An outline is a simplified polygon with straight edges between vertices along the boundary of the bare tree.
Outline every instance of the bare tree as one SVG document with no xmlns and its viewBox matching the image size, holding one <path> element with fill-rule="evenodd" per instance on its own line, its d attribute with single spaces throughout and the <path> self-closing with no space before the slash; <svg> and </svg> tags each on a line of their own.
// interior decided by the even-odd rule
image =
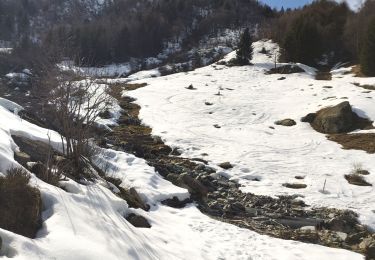
<svg viewBox="0 0 375 260">
<path fill-rule="evenodd" d="M 100 84 L 96 84 L 91 78 L 69 71 L 64 71 L 54 68 L 49 71 L 40 81 L 39 88 L 39 92 L 42 92 L 43 104 L 48 120 L 49 126 L 60 133 L 62 142 L 62 149 L 64 154 L 73 164 L 76 171 L 80 171 L 85 166 L 92 151 L 89 141 L 93 131 L 97 126 L 97 120 L 101 112 L 108 109 L 111 103 L 110 97 L 107 93 L 106 85 Z"/>
</svg>

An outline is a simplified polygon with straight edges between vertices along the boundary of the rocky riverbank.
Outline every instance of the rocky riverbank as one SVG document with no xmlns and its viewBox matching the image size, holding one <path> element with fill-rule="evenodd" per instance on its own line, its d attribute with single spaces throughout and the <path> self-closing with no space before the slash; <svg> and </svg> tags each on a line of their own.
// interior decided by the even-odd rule
<svg viewBox="0 0 375 260">
<path fill-rule="evenodd" d="M 123 111 L 118 126 L 113 128 L 113 132 L 109 133 L 98 141 L 101 145 L 128 152 L 144 159 L 165 178 L 178 186 L 187 188 L 191 194 L 191 200 L 180 201 L 176 198 L 164 201 L 163 203 L 172 207 L 182 207 L 188 203 L 194 201 L 202 212 L 216 219 L 278 238 L 289 239 L 346 249 L 365 254 L 368 259 L 375 259 L 375 236 L 364 226 L 359 223 L 356 215 L 353 211 L 323 208 L 309 208 L 298 195 L 274 198 L 241 192 L 238 184 L 215 173 L 215 169 L 209 166 L 207 162 L 200 158 L 187 159 L 180 156 L 179 152 L 165 145 L 161 138 L 152 135 L 152 129 L 142 124 L 138 116 L 141 107 L 133 103 L 134 99 L 121 96 L 122 90 L 131 90 L 146 86 L 143 84 L 113 84 L 111 89 L 112 95 L 118 99 Z"/>
</svg>

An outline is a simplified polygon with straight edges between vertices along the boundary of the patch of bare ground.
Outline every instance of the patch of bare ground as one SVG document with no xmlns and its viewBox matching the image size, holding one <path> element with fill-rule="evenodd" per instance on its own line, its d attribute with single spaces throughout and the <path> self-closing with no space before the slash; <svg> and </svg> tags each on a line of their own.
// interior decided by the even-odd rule
<svg viewBox="0 0 375 260">
<path fill-rule="evenodd" d="M 341 144 L 343 149 L 352 150 L 350 149 L 357 150 L 362 150 L 372 154 L 375 153 L 375 133 L 360 133 L 356 134 L 335 134 L 329 135 L 327 136 L 328 140 L 336 142 L 340 144 Z"/>
<path fill-rule="evenodd" d="M 375 85 L 362 85 L 359 83 L 351 83 L 354 85 L 362 88 L 367 90 L 371 90 L 371 91 L 375 90 Z"/>
<path fill-rule="evenodd" d="M 318 80 L 324 80 L 328 81 L 332 80 L 332 74 L 328 71 L 329 72 L 323 71 L 318 71 L 315 76 L 315 79 Z"/>
<path fill-rule="evenodd" d="M 357 77 L 365 77 L 367 76 L 362 73 L 360 65 L 356 65 L 354 66 L 353 66 L 350 73 L 354 74 Z"/>
<path fill-rule="evenodd" d="M 289 239 L 318 244 L 331 247 L 343 248 L 365 254 L 367 249 L 359 246 L 364 239 L 375 240 L 369 230 L 358 222 L 357 216 L 353 211 L 322 208 L 310 208 L 297 196 L 281 196 L 275 198 L 242 192 L 238 183 L 221 176 L 213 177 L 215 170 L 209 166 L 201 158 L 188 159 L 180 156 L 163 142 L 160 137 L 151 135 L 152 129 L 141 122 L 138 117 L 140 107 L 134 103 L 130 97 L 122 96 L 122 92 L 127 89 L 136 89 L 145 85 L 117 84 L 112 86 L 111 94 L 118 99 L 123 111 L 118 126 L 114 127 L 101 145 L 134 154 L 139 157 L 144 158 L 150 166 L 154 167 L 159 174 L 176 185 L 188 189 L 192 198 L 181 202 L 176 198 L 163 201 L 162 203 L 171 207 L 182 208 L 187 203 L 194 201 L 202 213 L 221 221 L 226 222 L 264 234 L 283 239 Z M 125 200 L 130 200 L 128 196 L 130 191 L 125 194 L 121 194 Z M 107 179 L 119 187 L 119 181 Z M 302 184 L 297 186 L 302 188 Z"/>
</svg>

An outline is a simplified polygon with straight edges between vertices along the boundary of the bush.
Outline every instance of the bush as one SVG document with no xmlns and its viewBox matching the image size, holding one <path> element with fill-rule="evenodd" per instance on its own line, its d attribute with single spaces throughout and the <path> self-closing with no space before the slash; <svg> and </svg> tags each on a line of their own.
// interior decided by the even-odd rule
<svg viewBox="0 0 375 260">
<path fill-rule="evenodd" d="M 30 175 L 26 171 L 21 168 L 13 168 L 7 171 L 7 177 L 0 177 L 0 228 L 5 229 L 18 234 L 32 238 L 34 238 L 38 230 L 41 226 L 41 211 L 42 205 L 40 192 L 35 188 L 29 186 Z"/>
<path fill-rule="evenodd" d="M 366 37 L 364 40 L 360 58 L 361 68 L 363 73 L 368 76 L 375 76 L 375 18 L 373 18 L 369 25 L 367 32 Z"/>
</svg>

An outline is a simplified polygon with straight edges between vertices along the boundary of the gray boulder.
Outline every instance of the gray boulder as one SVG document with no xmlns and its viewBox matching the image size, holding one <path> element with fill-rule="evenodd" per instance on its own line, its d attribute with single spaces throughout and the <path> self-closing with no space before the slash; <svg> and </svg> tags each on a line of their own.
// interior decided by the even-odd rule
<svg viewBox="0 0 375 260">
<path fill-rule="evenodd" d="M 296 125 L 296 122 L 292 119 L 285 119 L 277 121 L 274 123 L 277 125 L 285 126 L 289 126 L 288 127 Z"/>
<path fill-rule="evenodd" d="M 317 131 L 330 134 L 341 133 L 347 132 L 351 130 L 353 126 L 355 118 L 354 117 L 350 103 L 346 101 L 335 106 L 324 108 L 318 111 L 312 123 L 313 126 Z"/>
</svg>

